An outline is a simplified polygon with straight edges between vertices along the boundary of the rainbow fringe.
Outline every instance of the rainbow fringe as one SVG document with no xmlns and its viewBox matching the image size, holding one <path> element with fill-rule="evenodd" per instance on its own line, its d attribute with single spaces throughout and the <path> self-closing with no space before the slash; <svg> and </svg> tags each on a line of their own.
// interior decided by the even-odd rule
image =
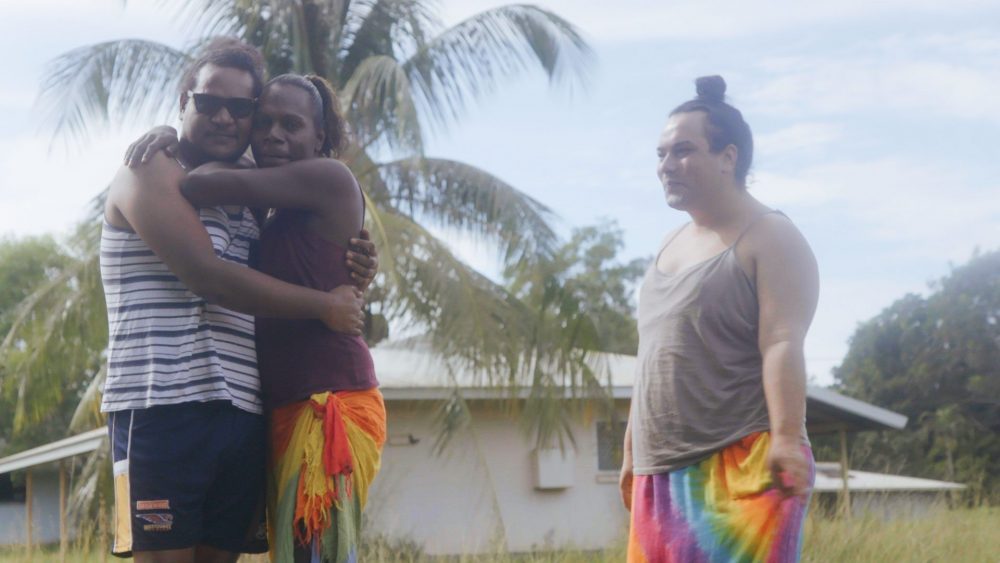
<svg viewBox="0 0 1000 563">
<path fill-rule="evenodd" d="M 366 505 L 369 487 L 380 467 L 381 451 L 386 435 L 386 418 L 382 394 L 376 389 L 361 391 L 315 393 L 309 400 L 280 407 L 270 414 L 270 455 L 268 489 L 269 537 L 272 561 L 282 563 L 294 561 L 295 545 L 312 549 L 312 559 L 326 562 L 347 563 L 356 561 L 362 511 Z"/>
<path fill-rule="evenodd" d="M 752 434 L 721 450 L 702 462 L 676 471 L 654 475 L 635 475 L 634 480 L 628 558 L 629 563 L 748 562 L 774 563 L 798 561 L 801 550 L 802 529 L 809 498 L 785 497 L 774 487 L 766 461 L 770 435 L 764 432 Z M 811 449 L 803 445 L 812 466 Z M 814 464 L 810 473 L 810 487 L 814 477 Z"/>
</svg>

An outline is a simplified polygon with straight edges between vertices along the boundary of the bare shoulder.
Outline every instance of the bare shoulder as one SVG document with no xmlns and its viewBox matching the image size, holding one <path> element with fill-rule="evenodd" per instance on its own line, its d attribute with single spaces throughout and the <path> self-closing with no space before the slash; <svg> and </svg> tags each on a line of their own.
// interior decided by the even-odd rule
<svg viewBox="0 0 1000 563">
<path fill-rule="evenodd" d="M 808 243 L 798 227 L 785 214 L 773 212 L 760 217 L 754 225 L 747 231 L 742 243 L 746 252 L 752 256 L 758 256 L 762 253 L 774 253 L 783 254 L 787 252 L 801 253 L 805 251 L 811 254 Z"/>
<path fill-rule="evenodd" d="M 349 167 L 342 162 L 332 158 L 317 158 L 303 161 L 303 165 L 310 168 L 311 173 L 316 174 L 322 181 L 322 185 L 340 195 L 353 194 L 359 194 L 358 182 Z"/>
<path fill-rule="evenodd" d="M 675 238 L 682 231 L 689 225 L 689 223 L 685 223 L 681 225 L 667 232 L 667 233 L 661 240 L 657 248 L 657 252 L 661 250 Z"/>
<path fill-rule="evenodd" d="M 110 184 L 108 196 L 105 206 L 105 218 L 114 226 L 121 228 L 132 228 L 128 218 L 145 209 L 162 209 L 164 204 L 170 205 L 172 201 L 183 201 L 179 191 L 180 182 L 187 172 L 173 159 L 158 153 L 150 161 L 133 169 L 123 165 L 119 168 Z"/>
<path fill-rule="evenodd" d="M 147 162 L 133 169 L 123 165 L 119 169 L 112 184 L 113 187 L 117 186 L 119 190 L 124 189 L 132 189 L 150 186 L 169 185 L 179 186 L 179 182 L 187 174 L 176 160 L 163 154 L 162 152 L 158 152 Z"/>
</svg>

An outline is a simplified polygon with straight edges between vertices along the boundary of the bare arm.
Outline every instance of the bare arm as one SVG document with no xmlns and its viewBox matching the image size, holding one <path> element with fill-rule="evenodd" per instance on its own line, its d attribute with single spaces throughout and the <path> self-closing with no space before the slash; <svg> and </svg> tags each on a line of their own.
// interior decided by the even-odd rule
<svg viewBox="0 0 1000 563">
<path fill-rule="evenodd" d="M 240 170 L 214 170 L 204 173 L 193 172 L 180 184 L 183 195 L 196 206 L 235 204 L 252 207 L 308 210 L 316 215 L 330 231 L 323 232 L 335 242 L 344 244 L 361 231 L 363 216 L 363 201 L 358 184 L 350 170 L 337 160 L 325 158 L 310 158 L 271 168 Z"/>
<path fill-rule="evenodd" d="M 631 412 L 630 412 L 624 436 L 623 453 L 623 462 L 619 478 L 620 494 L 624 505 L 627 510 L 631 511 L 631 506 L 633 482 L 633 468 L 631 418 Z"/>
<path fill-rule="evenodd" d="M 801 448 L 806 399 L 806 377 L 804 353 L 804 341 L 816 309 L 819 289 L 817 264 L 811 250 L 799 231 L 785 217 L 767 218 L 751 239 L 751 248 L 755 258 L 757 291 L 760 309 L 758 342 L 763 361 L 763 383 L 770 421 L 771 449 L 769 457 L 776 485 L 788 494 L 805 494 L 808 468 Z"/>
<path fill-rule="evenodd" d="M 122 168 L 113 182 L 109 196 L 112 204 L 124 217 L 129 224 L 185 286 L 208 301 L 228 308 L 257 316 L 292 318 L 319 318 L 331 328 L 357 325 L 352 321 L 345 324 L 345 317 L 353 318 L 355 305 L 360 318 L 360 297 L 355 294 L 330 294 L 283 282 L 255 271 L 221 259 L 216 256 L 209 237 L 196 212 L 180 195 L 178 185 L 185 174 L 178 164 L 161 153 L 157 153 L 148 163 L 136 170 Z M 359 333 L 355 328 L 343 332 Z"/>
</svg>

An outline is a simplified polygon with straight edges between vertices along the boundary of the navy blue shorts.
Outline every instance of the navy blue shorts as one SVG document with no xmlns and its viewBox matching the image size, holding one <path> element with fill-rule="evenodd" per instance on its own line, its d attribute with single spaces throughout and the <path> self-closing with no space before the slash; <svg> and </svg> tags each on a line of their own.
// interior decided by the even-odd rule
<svg viewBox="0 0 1000 563">
<path fill-rule="evenodd" d="M 246 412 L 225 401 L 200 402 L 107 413 L 112 445 L 115 503 L 113 555 L 128 557 L 134 551 L 154 551 L 187 548 L 204 545 L 231 552 L 262 553 L 267 551 L 266 530 L 264 515 L 265 469 L 265 421 L 263 416 Z"/>
</svg>

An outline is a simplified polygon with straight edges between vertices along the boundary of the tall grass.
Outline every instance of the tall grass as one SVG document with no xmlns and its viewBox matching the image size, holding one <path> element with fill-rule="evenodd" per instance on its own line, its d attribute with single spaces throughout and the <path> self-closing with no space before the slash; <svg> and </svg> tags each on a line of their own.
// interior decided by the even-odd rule
<svg viewBox="0 0 1000 563">
<path fill-rule="evenodd" d="M 834 520 L 818 518 L 807 518 L 802 562 L 898 562 L 913 563 L 936 562 L 1000 562 L 1000 507 L 983 507 L 978 509 L 940 510 L 921 518 L 901 519 L 887 522 L 871 518 L 858 518 L 847 520 Z"/>
<path fill-rule="evenodd" d="M 802 562 L 840 562 L 861 563 L 1000 562 L 1000 508 L 984 508 L 934 511 L 925 517 L 887 522 L 871 518 L 840 520 L 811 516 L 806 523 Z M 625 561 L 625 548 L 623 543 L 603 552 L 560 551 L 530 554 L 511 554 L 499 553 L 444 557 L 427 556 L 414 544 L 372 541 L 364 546 L 358 561 L 365 563 L 591 563 Z M 66 560 L 70 563 L 94 563 L 117 560 L 97 553 L 84 554 L 74 550 Z M 27 561 L 24 549 L 0 549 L 0 563 L 21 563 Z M 58 550 L 46 549 L 36 552 L 31 561 L 37 563 L 58 561 Z M 267 563 L 267 556 L 243 556 L 239 563 Z"/>
</svg>

